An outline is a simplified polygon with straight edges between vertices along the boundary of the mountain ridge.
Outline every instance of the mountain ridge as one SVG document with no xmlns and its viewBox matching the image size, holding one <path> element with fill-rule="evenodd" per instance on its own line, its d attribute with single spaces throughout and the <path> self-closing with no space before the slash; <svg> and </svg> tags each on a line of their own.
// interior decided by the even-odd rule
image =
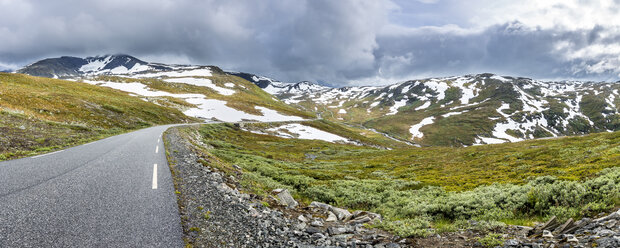
<svg viewBox="0 0 620 248">
<path fill-rule="evenodd" d="M 199 68 L 204 68 L 226 75 L 236 76 L 255 85 L 280 100 L 303 111 L 313 112 L 328 120 L 359 126 L 424 146 L 466 146 L 520 141 L 530 139 L 615 131 L 620 130 L 620 93 L 620 82 L 541 81 L 524 77 L 501 76 L 489 73 L 410 80 L 385 86 L 351 86 L 336 88 L 306 81 L 287 83 L 250 73 L 240 72 L 226 72 L 214 66 L 186 66 L 144 62 L 128 55 L 107 55 L 84 58 L 64 57 L 40 61 L 17 71 L 25 74 L 47 72 L 47 77 L 78 77 L 102 75 L 131 75 L 141 77 L 165 71 L 184 71 Z M 64 76 L 63 71 L 71 72 Z"/>
<path fill-rule="evenodd" d="M 620 84 L 616 82 L 543 81 L 522 77 L 501 76 L 489 73 L 412 80 L 385 86 L 352 86 L 337 88 L 325 88 L 312 92 L 267 91 L 289 104 L 299 105 L 306 109 L 314 109 L 327 118 L 365 126 L 407 140 L 413 140 L 422 145 L 468 146 L 478 144 L 513 142 L 529 139 L 582 134 L 605 131 L 618 131 L 620 127 L 620 118 L 617 111 L 620 107 L 619 94 Z M 464 128 L 465 135 L 450 129 Z M 430 138 L 425 137 L 425 132 L 431 133 Z M 470 117 L 457 119 L 463 114 Z M 263 85 L 264 89 L 270 89 L 269 85 Z M 488 121 L 478 121 L 486 117 Z M 484 111 L 475 109 L 482 107 Z M 444 123 L 434 124 L 438 121 Z"/>
</svg>

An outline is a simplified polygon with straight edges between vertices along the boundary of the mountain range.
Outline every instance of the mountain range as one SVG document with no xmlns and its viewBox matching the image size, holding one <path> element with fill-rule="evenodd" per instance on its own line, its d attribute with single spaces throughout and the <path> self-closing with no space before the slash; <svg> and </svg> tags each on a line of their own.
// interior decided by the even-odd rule
<svg viewBox="0 0 620 248">
<path fill-rule="evenodd" d="M 335 122 L 379 132 L 389 137 L 423 146 L 466 146 L 519 141 L 531 139 L 616 131 L 620 130 L 620 83 L 561 81 L 556 82 L 542 81 L 520 77 L 502 76 L 486 73 L 482 74 L 413 80 L 381 87 L 369 86 L 333 88 L 306 81 L 295 83 L 287 83 L 254 74 L 241 72 L 226 72 L 214 66 L 171 65 L 145 62 L 129 55 L 109 55 L 86 58 L 64 57 L 42 60 L 21 69 L 16 72 L 38 76 L 78 80 L 133 81 L 150 80 L 149 87 L 165 82 L 170 83 L 176 82 L 185 83 L 202 78 L 215 81 L 214 73 L 223 81 L 212 84 L 217 99 L 223 99 L 226 89 L 247 92 L 247 84 L 241 82 L 251 82 L 264 92 L 252 92 L 256 96 L 260 95 L 262 103 L 254 104 L 246 100 L 244 104 L 263 106 L 279 106 L 276 110 L 307 116 L 299 113 L 313 113 L 322 118 Z M 226 105 L 237 110 L 258 114 L 255 109 L 245 109 L 239 104 L 232 103 L 237 98 L 228 97 Z M 191 74 L 195 70 L 208 70 L 206 74 Z M 286 103 L 287 107 L 273 103 L 274 99 Z M 266 92 L 278 98 L 267 100 Z M 185 91 L 181 93 L 196 93 Z"/>
</svg>

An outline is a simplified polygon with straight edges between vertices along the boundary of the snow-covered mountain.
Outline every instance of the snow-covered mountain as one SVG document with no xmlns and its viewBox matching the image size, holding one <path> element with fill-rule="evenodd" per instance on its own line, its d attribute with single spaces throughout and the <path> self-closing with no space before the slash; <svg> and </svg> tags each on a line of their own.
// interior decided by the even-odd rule
<svg viewBox="0 0 620 248">
<path fill-rule="evenodd" d="M 198 68 L 211 68 L 207 66 L 177 65 L 172 65 L 146 62 L 129 55 L 119 54 L 115 55 L 108 55 L 82 58 L 66 56 L 41 60 L 25 67 L 16 72 L 37 76 L 53 78 L 71 78 L 87 76 L 104 75 L 136 75 L 141 74 L 152 75 L 152 73 L 171 71 L 175 71 L 194 70 Z"/>
<path fill-rule="evenodd" d="M 65 57 L 42 60 L 22 69 L 17 72 L 40 76 L 73 79 L 119 89 L 150 99 L 170 97 L 182 99 L 187 105 L 172 101 L 165 104 L 176 104 L 191 116 L 224 120 L 254 120 L 297 119 L 285 115 L 309 116 L 307 112 L 313 112 L 322 118 L 364 127 L 399 139 L 424 145 L 459 146 L 520 141 L 530 139 L 615 131 L 620 130 L 620 83 L 574 82 L 546 82 L 525 78 L 484 74 L 414 80 L 382 87 L 354 87 L 332 88 L 309 82 L 286 83 L 244 72 L 225 72 L 214 66 L 172 65 L 145 62 L 127 55 L 109 55 L 85 58 Z M 259 93 L 260 89 L 285 102 L 277 101 L 263 93 Z"/>
<path fill-rule="evenodd" d="M 303 112 L 280 101 L 270 95 L 266 94 L 258 87 L 247 81 L 223 72 L 220 68 L 213 66 L 181 65 L 172 65 L 146 62 L 128 55 L 107 55 L 86 58 L 64 57 L 40 60 L 19 70 L 16 72 L 37 76 L 66 79 L 117 89 L 158 104 L 177 108 L 187 115 L 208 120 L 218 120 L 232 122 L 247 120 L 256 121 L 283 121 L 300 120 L 313 117 L 309 113 Z"/>
<path fill-rule="evenodd" d="M 274 85 L 261 85 L 264 89 L 290 104 L 296 104 L 306 109 L 312 109 L 325 118 L 363 125 L 400 138 L 410 140 L 423 145 L 440 145 L 457 146 L 521 141 L 527 139 L 583 134 L 593 132 L 616 131 L 620 130 L 620 116 L 618 110 L 620 106 L 620 83 L 572 82 L 545 82 L 526 78 L 506 77 L 490 74 L 480 74 L 456 77 L 434 78 L 414 80 L 383 87 L 347 87 L 343 88 L 311 87 L 306 91 L 273 91 Z"/>
<path fill-rule="evenodd" d="M 284 98 L 288 97 L 301 95 L 309 93 L 314 93 L 321 92 L 332 88 L 307 81 L 303 81 L 295 83 L 286 83 L 262 76 L 258 76 L 253 74 L 240 72 L 229 72 L 229 74 L 241 77 L 242 78 L 255 84 L 265 91 L 273 95 L 281 96 Z"/>
</svg>

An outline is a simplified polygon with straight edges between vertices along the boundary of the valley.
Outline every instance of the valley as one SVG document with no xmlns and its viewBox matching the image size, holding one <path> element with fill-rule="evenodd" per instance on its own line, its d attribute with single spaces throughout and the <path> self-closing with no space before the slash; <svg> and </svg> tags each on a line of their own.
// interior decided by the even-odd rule
<svg viewBox="0 0 620 248">
<path fill-rule="evenodd" d="M 208 222 L 209 216 L 223 214 L 213 220 L 237 219 L 253 223 L 248 233 L 267 227 L 260 218 L 274 218 L 275 231 L 248 240 L 283 245 L 276 238 L 279 232 L 287 232 L 292 243 L 322 245 L 331 242 L 379 242 L 383 245 L 428 242 L 438 236 L 470 232 L 461 245 L 466 247 L 485 238 L 496 239 L 495 233 L 505 234 L 502 240 L 524 240 L 522 231 L 553 218 L 560 222 L 593 217 L 616 209 L 620 200 L 620 132 L 620 83 L 546 82 L 523 78 L 483 74 L 413 80 L 386 86 L 376 86 L 332 88 L 309 82 L 286 83 L 248 73 L 228 72 L 215 66 L 173 65 L 146 62 L 128 55 L 107 55 L 87 58 L 65 57 L 41 60 L 13 73 L 0 73 L 1 142 L 0 161 L 58 150 L 115 135 L 158 125 L 196 123 L 170 128 L 163 137 L 178 199 L 186 244 L 198 246 L 224 241 L 210 238 L 202 228 L 214 228 L 231 242 L 241 242 L 217 225 Z M 357 223 L 344 219 L 322 226 L 307 226 L 303 218 L 326 223 L 329 212 L 307 212 L 317 204 L 329 204 L 333 208 L 380 217 Z M 251 209 L 238 218 L 231 210 L 239 207 L 223 201 L 232 197 Z M 279 192 L 285 190 L 299 206 L 291 208 L 283 207 Z M 201 190 L 212 192 L 219 198 L 197 202 L 191 199 L 206 197 Z M 364 233 L 388 235 L 366 240 Z M 343 228 L 344 233 L 333 235 L 335 228 Z M 186 209 L 187 204 L 200 210 Z M 295 224 L 294 231 L 285 228 Z"/>
</svg>

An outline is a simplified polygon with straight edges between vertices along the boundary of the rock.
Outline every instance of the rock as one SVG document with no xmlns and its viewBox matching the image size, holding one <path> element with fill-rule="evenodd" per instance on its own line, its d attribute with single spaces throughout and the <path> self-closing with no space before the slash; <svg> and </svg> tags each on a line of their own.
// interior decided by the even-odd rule
<svg viewBox="0 0 620 248">
<path fill-rule="evenodd" d="M 307 225 L 306 223 L 302 222 L 298 224 L 295 226 L 296 229 L 301 230 L 305 229 Z"/>
<path fill-rule="evenodd" d="M 327 217 L 326 222 L 334 222 L 338 220 L 337 216 L 334 213 L 330 212 L 328 214 L 328 219 Z"/>
<path fill-rule="evenodd" d="M 542 237 L 545 238 L 552 238 L 554 237 L 552 233 L 551 232 L 547 230 L 543 230 L 543 232 Z"/>
<path fill-rule="evenodd" d="M 332 206 L 330 209 L 330 211 L 334 213 L 337 216 L 338 220 L 343 220 L 345 221 L 349 219 L 352 215 L 348 210 Z"/>
<path fill-rule="evenodd" d="M 313 227 L 308 227 L 305 229 L 306 233 L 312 234 L 316 233 L 320 233 L 322 232 L 319 228 Z"/>
<path fill-rule="evenodd" d="M 345 243 L 354 235 L 350 234 L 341 234 L 339 235 L 335 235 L 331 238 L 335 239 L 333 240 L 340 243 Z"/>
<path fill-rule="evenodd" d="M 311 236 L 311 238 L 317 240 L 326 238 L 325 237 L 325 235 L 321 233 L 313 233 Z"/>
<path fill-rule="evenodd" d="M 387 248 L 400 248 L 401 246 L 399 244 L 395 243 L 390 243 L 385 246 Z"/>
<path fill-rule="evenodd" d="M 580 241 L 573 235 L 569 235 L 571 234 L 567 235 L 566 236 L 566 241 L 569 242 L 574 242 L 578 243 Z"/>
<path fill-rule="evenodd" d="M 504 246 L 507 247 L 515 247 L 519 246 L 519 241 L 515 239 L 509 239 L 511 240 L 507 240 L 504 242 Z"/>
<path fill-rule="evenodd" d="M 279 188 L 277 189 L 272 190 L 272 193 L 277 194 L 282 193 L 280 192 L 284 191 L 284 189 Z"/>
<path fill-rule="evenodd" d="M 319 227 L 323 227 L 323 225 L 324 225 L 322 221 L 318 219 L 313 220 L 310 224 L 312 226 Z"/>
<path fill-rule="evenodd" d="M 594 220 L 594 222 L 602 222 L 619 217 L 620 215 L 620 210 L 619 210 L 616 212 L 612 213 L 608 215 Z"/>
<path fill-rule="evenodd" d="M 254 208 L 252 207 L 250 207 L 248 211 L 249 211 L 249 215 L 253 217 L 255 217 L 260 216 L 259 212 Z"/>
<path fill-rule="evenodd" d="M 616 234 L 616 233 L 611 230 L 606 229 L 602 229 L 604 230 L 601 230 L 597 232 L 596 231 L 596 235 L 603 237 L 612 236 Z"/>
<path fill-rule="evenodd" d="M 280 203 L 288 208 L 296 208 L 294 207 L 298 206 L 298 202 L 292 197 L 288 191 L 287 189 L 283 190 L 279 193 L 277 195 L 278 198 Z"/>
<path fill-rule="evenodd" d="M 350 233 L 352 230 L 349 229 L 344 227 L 329 227 L 328 229 L 328 233 L 331 235 L 337 235 L 341 234 Z"/>
<path fill-rule="evenodd" d="M 354 219 L 349 222 L 350 223 L 354 225 L 357 224 L 361 224 L 366 223 L 371 221 L 371 218 L 368 216 L 361 216 L 361 217 Z"/>
<path fill-rule="evenodd" d="M 326 211 L 328 211 L 329 210 L 331 206 L 328 204 L 323 203 L 314 201 L 316 202 L 311 202 L 311 205 L 310 203 L 309 208 L 314 209 L 320 209 Z"/>
<path fill-rule="evenodd" d="M 616 226 L 617 222 L 616 220 L 609 220 L 605 222 L 605 226 L 610 229 Z"/>
</svg>

